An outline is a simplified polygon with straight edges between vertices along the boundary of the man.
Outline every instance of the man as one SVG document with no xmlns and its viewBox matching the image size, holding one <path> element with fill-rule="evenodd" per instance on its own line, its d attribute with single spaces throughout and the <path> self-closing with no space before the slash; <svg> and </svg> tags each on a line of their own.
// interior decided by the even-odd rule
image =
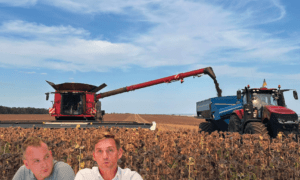
<svg viewBox="0 0 300 180">
<path fill-rule="evenodd" d="M 14 176 L 12 180 L 74 180 L 75 174 L 72 168 L 67 164 L 63 162 L 58 162 L 53 159 L 52 152 L 48 148 L 48 147 L 40 138 L 36 137 L 29 137 L 24 143 L 22 148 L 23 156 L 23 161 L 24 165 L 20 167 Z"/>
<path fill-rule="evenodd" d="M 93 159 L 97 162 L 98 166 L 91 169 L 87 168 L 79 171 L 76 175 L 75 180 L 142 180 L 142 178 L 136 171 L 132 171 L 128 168 L 124 169 L 120 168 L 117 164 L 118 159 L 122 157 L 123 150 L 120 146 L 120 142 L 118 138 L 117 140 L 114 135 L 108 132 L 103 132 L 96 137 L 93 143 Z"/>
</svg>

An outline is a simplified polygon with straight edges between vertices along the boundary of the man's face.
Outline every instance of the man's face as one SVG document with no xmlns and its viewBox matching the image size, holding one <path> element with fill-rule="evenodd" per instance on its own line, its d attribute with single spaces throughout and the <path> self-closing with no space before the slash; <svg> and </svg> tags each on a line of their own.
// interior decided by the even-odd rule
<svg viewBox="0 0 300 180">
<path fill-rule="evenodd" d="M 24 160 L 23 161 L 27 169 L 30 169 L 38 180 L 42 180 L 48 177 L 49 177 L 52 172 L 53 168 L 53 157 L 51 151 L 49 151 L 47 145 L 44 143 L 42 143 L 40 147 L 27 146 L 26 152 L 25 156 L 27 158 Z"/>
<path fill-rule="evenodd" d="M 109 170 L 111 170 L 117 167 L 117 162 L 122 156 L 122 154 L 123 152 L 121 147 L 118 151 L 114 139 L 110 138 L 107 139 L 104 139 L 99 141 L 95 146 L 95 149 L 93 153 L 94 160 L 96 161 L 99 167 L 102 171 Z"/>
</svg>

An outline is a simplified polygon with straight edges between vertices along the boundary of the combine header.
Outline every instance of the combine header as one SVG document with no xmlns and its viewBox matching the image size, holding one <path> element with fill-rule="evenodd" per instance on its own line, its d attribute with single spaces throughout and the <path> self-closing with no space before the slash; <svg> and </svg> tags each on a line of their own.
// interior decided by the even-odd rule
<svg viewBox="0 0 300 180">
<path fill-rule="evenodd" d="M 150 128 L 154 124 L 130 122 L 103 122 L 103 116 L 105 115 L 105 111 L 101 109 L 101 102 L 98 100 L 106 97 L 147 87 L 163 83 L 170 83 L 174 81 L 179 81 L 183 84 L 184 78 L 192 76 L 199 77 L 203 74 L 207 74 L 214 80 L 219 96 L 222 91 L 218 88 L 218 84 L 216 82 L 216 77 L 211 66 L 206 68 L 200 69 L 166 77 L 142 83 L 121 88 L 110 91 L 97 94 L 96 93 L 108 85 L 104 83 L 97 87 L 92 85 L 80 83 L 71 83 L 55 84 L 48 81 L 46 82 L 55 89 L 55 92 L 51 92 L 45 93 L 48 101 L 50 93 L 54 94 L 54 99 L 53 106 L 49 110 L 49 114 L 54 117 L 55 117 L 56 121 L 50 122 L 44 122 L 40 124 L 33 122 L 28 122 L 27 124 L 20 122 L 16 123 L 6 122 L 8 123 L 1 122 L 0 127 L 9 127 L 13 126 L 28 127 L 51 127 L 55 128 L 68 127 L 86 127 L 84 128 L 103 126 L 112 127 L 110 126 L 119 127 L 133 127 Z"/>
</svg>

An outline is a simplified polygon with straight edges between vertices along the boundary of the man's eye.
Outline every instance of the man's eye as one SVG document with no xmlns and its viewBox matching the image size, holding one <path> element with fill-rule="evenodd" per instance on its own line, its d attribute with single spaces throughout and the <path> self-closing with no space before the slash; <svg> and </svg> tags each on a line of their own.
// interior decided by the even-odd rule
<svg viewBox="0 0 300 180">
<path fill-rule="evenodd" d="M 109 149 L 109 152 L 113 152 L 113 150 L 111 149 Z"/>
<path fill-rule="evenodd" d="M 44 158 L 47 159 L 49 158 L 49 155 L 48 155 Z"/>
<path fill-rule="evenodd" d="M 34 163 L 38 163 L 39 161 L 40 160 L 35 160 Z"/>
</svg>

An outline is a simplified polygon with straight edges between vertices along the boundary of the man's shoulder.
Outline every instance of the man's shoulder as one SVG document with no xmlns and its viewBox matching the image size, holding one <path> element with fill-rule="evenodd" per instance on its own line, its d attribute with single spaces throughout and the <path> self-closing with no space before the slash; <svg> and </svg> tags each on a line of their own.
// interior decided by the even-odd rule
<svg viewBox="0 0 300 180">
<path fill-rule="evenodd" d="M 56 161 L 54 165 L 54 168 L 59 168 L 57 169 L 64 168 L 70 168 L 72 167 L 68 164 L 62 161 Z"/>
<path fill-rule="evenodd" d="M 78 171 L 76 175 L 75 180 L 88 179 L 97 179 L 99 175 L 100 174 L 96 172 L 100 172 L 98 171 L 98 167 L 93 167 L 92 169 L 88 168 L 85 168 Z"/>
<path fill-rule="evenodd" d="M 55 173 L 62 172 L 66 172 L 71 170 L 72 169 L 70 165 L 64 162 L 60 161 L 55 161 L 54 164 L 54 168 L 53 166 L 54 172 Z"/>
<path fill-rule="evenodd" d="M 27 166 L 23 165 L 17 170 L 24 171 L 28 170 L 29 171 L 26 167 Z"/>
<path fill-rule="evenodd" d="M 122 175 L 121 176 L 127 179 L 127 178 L 130 179 L 128 178 L 133 179 L 142 179 L 142 178 L 138 172 L 134 171 L 130 170 L 132 169 L 127 168 L 123 169 L 119 167 L 118 167 Z"/>
<path fill-rule="evenodd" d="M 31 171 L 28 169 L 27 169 L 25 165 L 22 165 L 15 174 L 13 178 L 13 180 L 28 179 L 32 179 L 33 175 Z"/>
<path fill-rule="evenodd" d="M 82 174 L 92 174 L 90 173 L 95 174 L 95 168 L 97 171 L 98 167 L 92 167 L 92 169 L 88 168 L 85 168 L 78 171 L 78 174 L 80 172 Z"/>
<path fill-rule="evenodd" d="M 61 161 L 54 161 L 54 165 L 53 172 L 51 177 L 55 179 L 58 178 L 70 179 L 74 179 L 75 175 L 74 171 L 69 164 L 65 163 Z"/>
</svg>

